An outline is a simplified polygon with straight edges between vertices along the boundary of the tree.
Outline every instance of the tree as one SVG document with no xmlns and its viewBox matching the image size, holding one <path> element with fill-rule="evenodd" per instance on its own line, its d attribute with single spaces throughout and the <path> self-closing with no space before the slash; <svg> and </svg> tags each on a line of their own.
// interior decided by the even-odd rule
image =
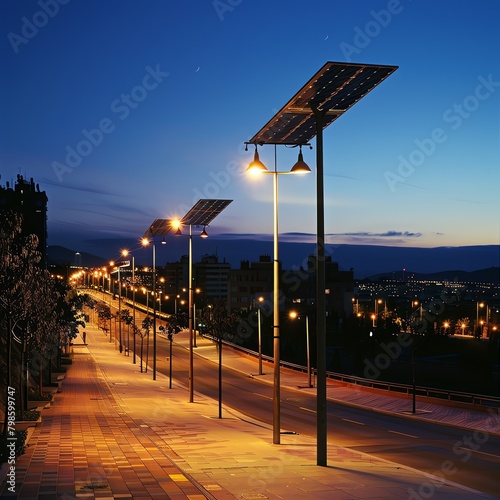
<svg viewBox="0 0 500 500">
<path fill-rule="evenodd" d="M 240 319 L 238 315 L 227 311 L 224 300 L 218 300 L 213 303 L 212 307 L 204 310 L 202 317 L 205 328 L 206 331 L 215 338 L 219 340 L 232 340 L 236 335 L 239 322 L 240 324 Z"/>
<path fill-rule="evenodd" d="M 66 345 L 77 335 L 79 325 L 84 325 L 82 311 L 82 307 L 88 297 L 80 296 L 66 284 L 51 278 L 50 273 L 39 265 L 41 257 L 37 250 L 38 240 L 36 235 L 22 235 L 22 216 L 10 212 L 0 224 L 0 361 L 3 378 L 7 383 L 1 387 L 1 397 L 4 413 L 4 432 L 7 432 L 7 407 L 9 391 L 15 394 L 17 408 L 21 410 L 27 408 L 28 385 L 32 377 L 38 376 L 38 392 L 42 392 L 43 369 L 47 366 L 51 367 L 51 359 L 57 352 L 59 363 L 61 346 Z"/>
<path fill-rule="evenodd" d="M 4 435 L 7 430 L 7 417 L 8 389 L 12 387 L 17 388 L 15 392 L 18 408 L 23 408 L 22 376 L 24 361 L 27 321 L 32 303 L 33 291 L 36 287 L 35 275 L 40 259 L 40 253 L 36 250 L 38 243 L 37 237 L 33 235 L 22 236 L 22 217 L 16 213 L 9 213 L 1 223 L 0 230 L 0 333 L 2 346 L 1 353 L 2 371 L 7 384 L 2 389 L 3 394 L 1 399 L 4 404 Z M 13 377 L 16 370 L 19 374 L 19 384 L 15 384 Z"/>
<path fill-rule="evenodd" d="M 109 322 L 109 332 L 111 337 L 111 322 L 112 314 L 109 306 L 103 302 L 99 302 L 96 304 L 96 308 L 98 316 L 98 327 L 102 329 L 106 334 L 108 330 L 108 320 Z"/>
<path fill-rule="evenodd" d="M 153 325 L 153 319 L 148 316 L 146 316 L 142 322 L 142 329 L 137 329 L 137 333 L 141 336 L 141 374 L 143 370 L 142 366 L 143 360 L 143 348 L 144 340 L 146 337 L 148 338 L 147 347 L 146 361 L 145 366 L 145 372 L 147 372 L 148 355 L 149 347 L 149 333 Z"/>
<path fill-rule="evenodd" d="M 126 352 L 128 353 L 129 352 L 130 326 L 133 322 L 133 318 L 130 313 L 129 309 L 122 309 L 121 312 L 120 321 L 122 321 L 126 324 L 128 329 L 127 332 L 127 343 Z"/>
</svg>

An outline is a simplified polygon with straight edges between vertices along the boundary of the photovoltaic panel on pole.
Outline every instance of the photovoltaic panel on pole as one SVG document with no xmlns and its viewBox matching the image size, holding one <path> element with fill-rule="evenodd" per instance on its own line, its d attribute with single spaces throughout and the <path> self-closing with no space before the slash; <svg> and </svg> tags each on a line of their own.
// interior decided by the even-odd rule
<svg viewBox="0 0 500 500">
<path fill-rule="evenodd" d="M 181 225 L 196 226 L 206 226 L 220 214 L 233 200 L 206 199 L 202 199 L 197 202 L 181 220 Z"/>
<path fill-rule="evenodd" d="M 249 143 L 257 144 L 305 145 L 317 134 L 315 110 L 321 111 L 323 115 L 323 129 L 329 125 L 396 70 L 397 66 L 376 65 L 351 63 L 327 62 L 269 121 L 265 126 L 250 139 Z"/>
</svg>

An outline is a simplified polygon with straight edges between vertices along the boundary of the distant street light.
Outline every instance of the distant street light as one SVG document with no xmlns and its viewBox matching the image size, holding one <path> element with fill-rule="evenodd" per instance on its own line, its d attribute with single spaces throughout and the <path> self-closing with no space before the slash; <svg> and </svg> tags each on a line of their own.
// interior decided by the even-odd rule
<svg viewBox="0 0 500 500">
<path fill-rule="evenodd" d="M 481 329 L 479 321 L 479 310 L 480 308 L 484 308 L 485 305 L 484 302 L 477 302 L 476 305 L 476 336 L 479 337 L 481 332 Z"/>
<path fill-rule="evenodd" d="M 152 284 L 153 306 L 153 377 L 152 375 L 153 380 L 156 380 L 157 349 L 156 334 L 156 256 L 154 235 L 153 234 L 151 242 L 147 237 L 142 238 L 142 243 L 143 247 L 145 247 L 152 243 Z"/>
<path fill-rule="evenodd" d="M 207 238 L 206 228 L 233 200 L 200 199 L 188 212 L 182 219 L 173 222 L 170 227 L 177 230 L 175 235 L 182 235 L 182 226 L 189 226 L 189 277 L 188 314 L 189 336 L 189 402 L 194 402 L 194 355 L 193 350 L 195 342 L 193 325 L 194 301 L 193 274 L 192 228 L 202 226 L 204 231 L 199 235 L 203 238 Z"/>
<path fill-rule="evenodd" d="M 261 375 L 263 374 L 262 367 L 262 342 L 261 321 L 261 308 L 260 303 L 264 302 L 264 297 L 260 296 L 259 296 L 257 300 L 258 300 L 258 308 L 257 312 L 258 316 L 258 357 L 259 361 L 258 366 L 259 366 L 259 370 L 258 374 Z"/>
<path fill-rule="evenodd" d="M 309 325 L 309 319 L 307 313 L 305 316 L 306 338 L 307 373 L 308 377 L 308 386 L 309 388 L 313 387 L 312 382 L 311 369 L 310 348 Z M 295 311 L 291 311 L 288 316 L 292 319 L 300 318 L 300 315 Z"/>
<path fill-rule="evenodd" d="M 135 328 L 136 324 L 136 315 L 135 294 L 136 290 L 135 281 L 135 258 L 136 257 L 132 256 L 132 290 L 133 312 L 132 322 L 134 326 L 133 331 L 133 364 L 136 364 L 136 332 Z M 122 256 L 126 257 L 131 253 L 126 249 L 122 251 Z M 127 348 L 129 352 L 129 338 L 127 341 Z"/>
</svg>

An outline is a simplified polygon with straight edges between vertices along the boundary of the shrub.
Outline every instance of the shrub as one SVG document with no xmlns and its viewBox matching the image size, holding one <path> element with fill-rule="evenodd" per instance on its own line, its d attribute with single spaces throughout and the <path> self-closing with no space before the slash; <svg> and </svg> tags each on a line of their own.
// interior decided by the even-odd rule
<svg viewBox="0 0 500 500">
<path fill-rule="evenodd" d="M 34 410 L 26 410 L 21 412 L 17 412 L 16 416 L 16 420 L 21 421 L 37 421 L 40 416 L 40 411 Z"/>
</svg>

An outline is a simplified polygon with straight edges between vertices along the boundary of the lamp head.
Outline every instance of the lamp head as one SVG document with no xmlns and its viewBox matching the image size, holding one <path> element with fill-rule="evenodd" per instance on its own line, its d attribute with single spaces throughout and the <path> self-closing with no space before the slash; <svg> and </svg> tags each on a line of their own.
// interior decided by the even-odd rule
<svg viewBox="0 0 500 500">
<path fill-rule="evenodd" d="M 175 235 L 175 236 L 179 236 L 182 235 L 181 228 L 181 221 L 178 219 L 174 219 L 171 224 L 172 228 L 176 230 Z"/>
<path fill-rule="evenodd" d="M 298 156 L 298 160 L 294 165 L 291 170 L 291 173 L 298 174 L 303 174 L 310 173 L 311 171 L 310 167 L 304 162 L 303 157 L 302 151 L 300 146 L 299 154 Z"/>
<path fill-rule="evenodd" d="M 205 226 L 204 228 L 200 235 L 202 238 L 206 238 L 208 237 L 208 233 L 206 231 Z"/>
<path fill-rule="evenodd" d="M 263 172 L 267 171 L 268 170 L 266 166 L 260 161 L 259 155 L 257 149 L 257 145 L 255 145 L 254 159 L 253 160 L 249 165 L 245 171 L 253 175 Z"/>
</svg>

